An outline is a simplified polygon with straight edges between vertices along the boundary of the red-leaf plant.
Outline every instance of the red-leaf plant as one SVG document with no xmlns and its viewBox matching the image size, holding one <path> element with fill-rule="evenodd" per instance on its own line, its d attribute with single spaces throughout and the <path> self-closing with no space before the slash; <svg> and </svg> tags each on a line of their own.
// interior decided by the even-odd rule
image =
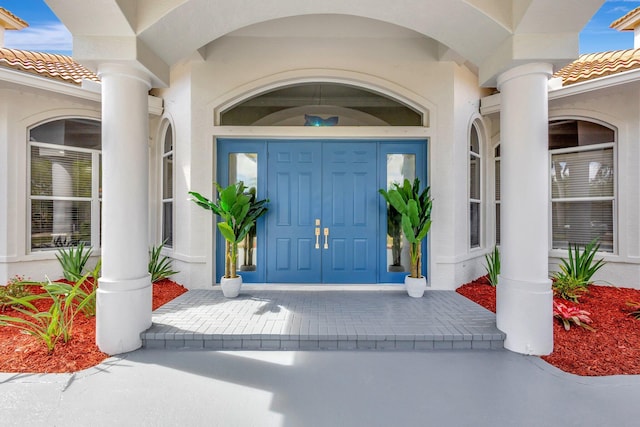
<svg viewBox="0 0 640 427">
<path fill-rule="evenodd" d="M 567 306 L 554 300 L 553 305 L 553 315 L 562 322 L 565 330 L 569 331 L 572 323 L 594 332 L 596 330 L 589 325 L 593 322 L 589 316 L 590 312 L 571 306 Z"/>
</svg>

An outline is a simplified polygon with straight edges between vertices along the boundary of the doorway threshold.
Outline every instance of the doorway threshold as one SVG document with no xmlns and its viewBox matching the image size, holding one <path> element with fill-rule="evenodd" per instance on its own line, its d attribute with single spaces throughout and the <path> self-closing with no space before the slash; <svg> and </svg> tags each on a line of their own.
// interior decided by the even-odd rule
<svg viewBox="0 0 640 427">
<path fill-rule="evenodd" d="M 404 289 L 404 284 L 399 283 L 397 284 L 315 284 L 293 283 L 243 283 L 242 288 L 247 291 L 251 290 L 262 291 L 325 291 L 396 291 Z"/>
</svg>

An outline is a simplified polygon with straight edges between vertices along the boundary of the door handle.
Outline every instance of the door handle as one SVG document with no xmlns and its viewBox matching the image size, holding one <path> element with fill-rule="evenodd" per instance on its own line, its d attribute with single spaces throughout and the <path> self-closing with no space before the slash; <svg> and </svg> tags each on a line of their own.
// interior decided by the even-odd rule
<svg viewBox="0 0 640 427">
<path fill-rule="evenodd" d="M 320 237 L 321 232 L 320 225 L 320 219 L 315 219 L 315 249 L 320 249 L 319 239 Z"/>
<path fill-rule="evenodd" d="M 324 228 L 324 249 L 328 249 L 329 248 L 328 244 L 329 228 Z"/>
</svg>

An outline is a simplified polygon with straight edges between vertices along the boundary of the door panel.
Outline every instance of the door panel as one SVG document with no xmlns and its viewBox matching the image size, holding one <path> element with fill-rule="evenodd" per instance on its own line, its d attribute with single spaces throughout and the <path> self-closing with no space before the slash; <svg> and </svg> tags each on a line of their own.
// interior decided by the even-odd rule
<svg viewBox="0 0 640 427">
<path fill-rule="evenodd" d="M 269 213 L 258 221 L 256 271 L 240 271 L 245 282 L 289 283 L 385 283 L 402 282 L 407 272 L 390 269 L 395 266 L 391 237 L 387 236 L 387 206 L 376 190 L 390 186 L 389 182 L 417 176 L 426 184 L 426 141 L 322 141 L 318 140 L 284 141 L 221 139 L 218 143 L 218 182 L 224 186 L 236 179 L 246 180 L 243 171 L 246 165 L 237 161 L 233 163 L 230 156 L 236 152 L 257 162 L 258 176 L 257 187 L 260 198 L 270 198 Z M 216 244 L 217 271 L 224 270 L 224 241 L 219 234 Z M 326 250 L 324 231 L 326 227 L 328 231 Z M 399 264 L 409 265 L 403 257 Z M 319 236 L 314 235 L 317 226 L 319 230 Z"/>
<path fill-rule="evenodd" d="M 322 274 L 324 283 L 375 283 L 377 279 L 376 257 L 377 237 L 377 218 L 378 202 L 377 183 L 376 144 L 364 142 L 327 142 L 323 148 L 323 206 L 322 227 L 329 228 L 328 249 L 323 249 Z"/>
<path fill-rule="evenodd" d="M 320 144 L 309 144 L 294 142 L 270 142 L 268 146 L 268 159 L 267 178 L 269 183 L 267 196 L 270 200 L 267 218 L 267 282 L 282 282 L 317 283 L 321 281 L 321 259 L 316 253 L 314 232 L 315 220 L 321 217 L 320 194 L 321 149 Z"/>
</svg>

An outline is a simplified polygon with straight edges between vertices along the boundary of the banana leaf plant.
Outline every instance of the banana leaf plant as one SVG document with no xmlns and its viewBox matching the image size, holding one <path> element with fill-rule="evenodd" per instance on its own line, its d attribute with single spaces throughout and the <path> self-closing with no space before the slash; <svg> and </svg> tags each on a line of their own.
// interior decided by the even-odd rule
<svg viewBox="0 0 640 427">
<path fill-rule="evenodd" d="M 255 267 L 253 263 L 253 248 L 257 234 L 257 227 L 255 223 L 254 224 L 246 235 L 243 249 L 244 253 L 243 262 L 243 268 L 247 268 Z M 248 192 L 250 199 L 250 203 L 253 207 L 256 203 L 256 187 L 251 187 Z M 258 207 L 266 210 L 266 208 L 262 206 Z"/>
<path fill-rule="evenodd" d="M 247 235 L 255 224 L 257 219 L 266 213 L 267 209 L 266 204 L 269 200 L 257 200 L 247 193 L 247 188 L 242 181 L 224 188 L 214 182 L 219 197 L 216 201 L 212 201 L 196 192 L 188 192 L 194 198 L 190 199 L 204 209 L 211 211 L 222 219 L 217 226 L 225 240 L 225 278 L 233 278 L 238 277 L 236 270 L 237 264 L 238 245 Z"/>
<path fill-rule="evenodd" d="M 422 277 L 421 243 L 428 234 L 432 223 L 431 218 L 432 203 L 429 186 L 420 191 L 420 182 L 417 177 L 412 184 L 408 179 L 405 179 L 403 185 L 396 183 L 393 184 L 393 188 L 388 191 L 380 188 L 379 192 L 387 202 L 390 205 L 402 215 L 401 223 L 403 232 L 409 243 L 410 247 L 410 256 L 411 260 L 410 277 L 414 278 L 418 278 Z"/>
<path fill-rule="evenodd" d="M 403 233 L 401 224 L 402 216 L 391 204 L 388 204 L 387 213 L 387 234 L 392 240 L 392 267 L 401 267 L 402 232 Z"/>
</svg>

